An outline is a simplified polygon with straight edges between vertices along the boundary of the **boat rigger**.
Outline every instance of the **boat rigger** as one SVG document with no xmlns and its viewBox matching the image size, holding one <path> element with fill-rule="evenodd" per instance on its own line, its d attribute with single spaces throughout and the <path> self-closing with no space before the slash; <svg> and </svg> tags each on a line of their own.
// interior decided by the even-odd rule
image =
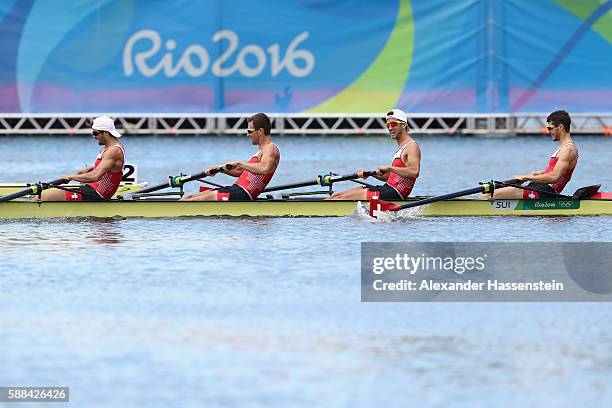
<svg viewBox="0 0 612 408">
<path fill-rule="evenodd" d="M 170 177 L 168 182 L 129 193 L 117 199 L 98 201 L 41 201 L 25 199 L 26 195 L 39 194 L 41 190 L 58 187 L 62 180 L 31 185 L 26 189 L 0 197 L 0 219 L 57 218 L 82 217 L 102 218 L 117 217 L 165 218 L 222 216 L 241 217 L 321 217 L 346 216 L 354 214 L 362 208 L 372 216 L 377 217 L 383 213 L 402 211 L 417 216 L 577 216 L 612 215 L 612 198 L 610 193 L 599 193 L 599 185 L 580 188 L 571 196 L 559 195 L 554 198 L 528 199 L 485 199 L 463 198 L 473 194 L 493 192 L 496 188 L 511 186 L 526 188 L 516 184 L 516 180 L 482 182 L 477 187 L 433 197 L 417 197 L 391 202 L 382 201 L 374 195 L 369 201 L 347 200 L 324 200 L 320 198 L 305 198 L 304 194 L 331 194 L 333 183 L 358 179 L 361 175 L 353 174 L 344 176 L 331 174 L 302 182 L 269 187 L 268 192 L 311 186 L 329 187 L 329 191 L 299 192 L 285 195 L 280 199 L 269 196 L 265 199 L 241 201 L 182 201 L 178 199 L 182 196 L 185 183 L 200 180 L 201 173 L 190 176 Z M 180 190 L 168 193 L 158 192 L 169 187 Z"/>
<path fill-rule="evenodd" d="M 29 187 L 28 183 L 0 183 L 0 196 L 12 194 L 23 190 Z M 144 184 L 121 184 L 118 189 L 114 196 L 115 199 L 119 196 L 139 191 L 145 187 L 146 183 Z M 74 187 L 74 184 L 63 184 L 59 186 L 67 189 Z"/>
</svg>

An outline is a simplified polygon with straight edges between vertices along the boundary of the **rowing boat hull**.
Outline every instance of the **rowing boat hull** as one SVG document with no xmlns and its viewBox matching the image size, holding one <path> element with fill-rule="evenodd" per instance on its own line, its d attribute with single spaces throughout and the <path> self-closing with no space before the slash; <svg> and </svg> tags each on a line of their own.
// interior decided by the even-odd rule
<svg viewBox="0 0 612 408">
<path fill-rule="evenodd" d="M 360 204 L 356 201 L 286 200 L 265 200 L 254 202 L 181 202 L 166 200 L 132 201 L 90 202 L 49 202 L 39 203 L 27 201 L 14 201 L 0 204 L 0 219 L 91 217 L 135 217 L 158 218 L 222 216 L 285 217 L 321 217 L 344 216 L 354 214 L 359 204 L 367 208 L 368 202 Z M 612 200 L 498 200 L 457 199 L 433 203 L 404 212 L 416 216 L 573 216 L 612 215 Z M 395 202 L 402 205 L 410 201 Z"/>
</svg>

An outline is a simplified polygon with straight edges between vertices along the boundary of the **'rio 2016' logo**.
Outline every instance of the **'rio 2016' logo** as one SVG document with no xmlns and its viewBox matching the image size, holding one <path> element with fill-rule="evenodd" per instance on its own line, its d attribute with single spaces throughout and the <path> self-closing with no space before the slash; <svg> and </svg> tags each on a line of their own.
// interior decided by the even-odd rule
<svg viewBox="0 0 612 408">
<path fill-rule="evenodd" d="M 175 64 L 172 52 L 176 47 L 176 41 L 172 39 L 166 40 L 165 45 L 167 51 L 161 58 L 157 64 L 150 66 L 146 61 L 158 53 L 161 47 L 162 39 L 158 32 L 153 30 L 141 30 L 130 37 L 126 43 L 123 53 L 123 64 L 125 76 L 131 76 L 134 72 L 134 66 L 144 77 L 153 77 L 161 71 L 167 77 L 174 77 L 183 70 L 191 77 L 199 77 L 204 75 L 210 66 L 210 58 L 207 49 L 199 44 L 192 44 L 187 47 Z M 252 44 L 242 47 L 238 53 L 234 64 L 227 66 L 223 66 L 232 56 L 239 46 L 239 36 L 232 30 L 223 30 L 215 33 L 212 37 L 212 42 L 227 41 L 229 47 L 212 63 L 211 71 L 214 76 L 225 77 L 237 72 L 246 77 L 255 77 L 263 72 L 268 62 L 268 56 L 262 47 Z M 315 58 L 309 50 L 296 48 L 309 36 L 309 32 L 302 32 L 293 39 L 288 46 L 282 59 L 279 44 L 273 44 L 267 48 L 270 64 L 270 73 L 274 78 L 285 68 L 290 75 L 296 77 L 303 77 L 307 75 L 313 70 L 315 63 Z M 147 50 L 133 54 L 134 45 L 142 40 L 151 42 L 151 47 Z M 246 62 L 249 55 L 255 63 L 250 65 Z"/>
</svg>

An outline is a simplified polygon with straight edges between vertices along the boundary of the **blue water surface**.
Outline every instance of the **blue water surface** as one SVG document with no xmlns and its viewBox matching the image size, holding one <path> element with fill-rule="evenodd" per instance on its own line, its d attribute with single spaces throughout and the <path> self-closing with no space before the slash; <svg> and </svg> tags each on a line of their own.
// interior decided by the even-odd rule
<svg viewBox="0 0 612 408">
<path fill-rule="evenodd" d="M 327 406 L 604 406 L 612 404 L 612 306 L 604 303 L 360 303 L 360 243 L 376 241 L 490 241 L 511 242 L 612 241 L 612 221 L 609 217 L 495 218 L 409 218 L 394 222 L 372 222 L 358 215 L 341 218 L 222 218 L 0 221 L 0 385 L 70 386 L 71 406 Z M 434 194 L 472 187 L 479 180 L 502 179 L 544 167 L 555 143 L 543 137 L 513 138 L 417 137 L 423 150 L 422 174 L 413 193 Z M 277 137 L 283 160 L 273 183 L 301 181 L 328 171 L 347 173 L 389 162 L 396 148 L 384 137 Z M 254 150 L 246 137 L 125 137 L 129 161 L 137 164 L 139 178 L 155 184 L 178 172 L 195 172 L 210 164 L 250 157 Z M 93 162 L 98 148 L 89 137 L 2 137 L 0 143 L 2 182 L 46 180 Z M 568 191 L 597 182 L 612 190 L 609 156 L 612 138 L 579 137 L 581 160 Z M 230 182 L 227 176 L 216 176 L 214 182 Z M 521 254 L 507 254 L 509 262 Z"/>
</svg>

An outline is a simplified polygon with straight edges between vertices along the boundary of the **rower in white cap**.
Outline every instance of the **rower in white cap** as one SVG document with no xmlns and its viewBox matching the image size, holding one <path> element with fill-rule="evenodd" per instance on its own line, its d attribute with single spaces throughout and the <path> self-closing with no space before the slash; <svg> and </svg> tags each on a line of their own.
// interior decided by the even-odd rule
<svg viewBox="0 0 612 408">
<path fill-rule="evenodd" d="M 396 140 L 398 147 L 390 166 L 378 166 L 374 177 L 386 183 L 378 186 L 356 187 L 343 192 L 334 193 L 329 199 L 346 200 L 369 200 L 375 196 L 383 200 L 405 200 L 410 193 L 419 174 L 421 154 L 419 146 L 412 138 L 408 132 L 407 116 L 401 109 L 393 109 L 386 114 L 386 124 L 390 137 Z M 365 169 L 360 169 L 357 173 L 363 176 Z"/>
<path fill-rule="evenodd" d="M 94 119 L 92 126 L 92 135 L 103 148 L 97 157 L 93 166 L 79 170 L 75 174 L 65 175 L 60 178 L 68 182 L 73 180 L 83 184 L 69 191 L 65 190 L 53 189 L 43 191 L 41 201 L 103 201 L 111 198 L 118 188 L 122 178 L 125 155 L 124 147 L 117 140 L 122 136 L 115 128 L 113 120 L 107 116 L 101 116 Z"/>
</svg>

